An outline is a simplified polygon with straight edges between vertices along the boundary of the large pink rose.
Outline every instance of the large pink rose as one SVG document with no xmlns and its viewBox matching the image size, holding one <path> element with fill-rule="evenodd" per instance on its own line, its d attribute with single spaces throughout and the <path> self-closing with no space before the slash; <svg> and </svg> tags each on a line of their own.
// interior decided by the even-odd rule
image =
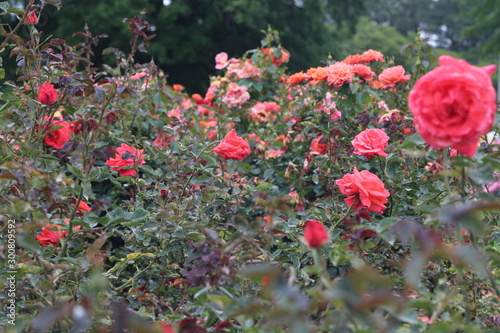
<svg viewBox="0 0 500 333">
<path fill-rule="evenodd" d="M 384 149 L 388 144 L 389 138 L 383 130 L 379 129 L 367 129 L 362 132 L 358 134 L 352 142 L 354 149 L 354 153 L 358 155 L 364 156 L 370 159 L 377 155 L 384 157 L 388 156 Z"/>
<path fill-rule="evenodd" d="M 436 148 L 454 147 L 459 152 L 473 158 L 477 149 L 479 137 L 487 133 L 493 125 L 496 109 L 496 94 L 490 78 L 496 70 L 496 66 L 492 65 L 480 68 L 470 65 L 466 61 L 456 59 L 450 56 L 440 56 L 439 61 L 439 66 L 421 77 L 416 83 L 409 96 L 409 107 L 414 117 L 414 122 L 416 130 L 429 145 Z"/>
<path fill-rule="evenodd" d="M 344 200 L 346 204 L 356 210 L 364 208 L 369 211 L 382 214 L 386 207 L 385 205 L 388 201 L 387 197 L 391 195 L 384 187 L 383 182 L 375 175 L 366 170 L 358 171 L 356 167 L 354 169 L 354 174 L 347 174 L 341 179 L 335 181 L 336 185 L 339 186 L 341 193 L 348 196 Z"/>
<path fill-rule="evenodd" d="M 237 135 L 235 130 L 233 128 L 226 136 L 224 140 L 216 147 L 212 150 L 216 152 L 220 156 L 225 159 L 235 159 L 241 161 L 251 153 L 250 147 L 248 142 L 244 139 Z"/>
</svg>

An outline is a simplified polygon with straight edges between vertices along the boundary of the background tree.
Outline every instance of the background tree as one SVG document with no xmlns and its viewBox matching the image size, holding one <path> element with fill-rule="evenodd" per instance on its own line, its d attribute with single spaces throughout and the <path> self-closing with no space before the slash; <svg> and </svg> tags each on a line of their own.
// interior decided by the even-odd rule
<svg viewBox="0 0 500 333">
<path fill-rule="evenodd" d="M 335 56 L 338 52 L 338 43 L 350 37 L 345 31 L 352 31 L 366 0 L 175 0 L 170 1 L 154 0 L 128 0 L 112 1 L 90 0 L 63 0 L 61 11 L 44 22 L 44 26 L 39 28 L 49 34 L 78 43 L 71 35 L 77 31 L 82 31 L 86 22 L 94 35 L 108 34 L 109 38 L 101 40 L 94 61 L 98 67 L 103 61 L 99 52 L 108 47 L 113 47 L 123 50 L 128 50 L 129 34 L 122 18 L 136 16 L 143 8 L 149 12 L 145 17 L 151 24 L 151 33 L 156 34 L 148 54 L 138 54 L 136 58 L 137 62 L 147 62 L 153 57 L 155 61 L 170 76 L 169 83 L 181 83 L 193 92 L 203 92 L 208 85 L 207 76 L 216 73 L 213 60 L 216 54 L 223 51 L 228 53 L 230 57 L 239 57 L 246 51 L 256 46 L 265 35 L 261 32 L 269 26 L 279 31 L 282 44 L 292 55 L 289 65 L 292 71 L 306 68 L 317 65 L 331 53 Z M 46 6 L 45 13 L 55 12 L 52 7 Z"/>
</svg>

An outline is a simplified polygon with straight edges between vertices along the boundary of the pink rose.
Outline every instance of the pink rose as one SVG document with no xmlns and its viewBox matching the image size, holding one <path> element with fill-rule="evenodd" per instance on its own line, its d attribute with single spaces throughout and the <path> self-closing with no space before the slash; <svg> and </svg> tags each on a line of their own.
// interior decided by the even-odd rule
<svg viewBox="0 0 500 333">
<path fill-rule="evenodd" d="M 384 88 L 393 87 L 394 87 L 396 83 L 408 81 L 410 79 L 411 75 L 404 75 L 405 71 L 404 67 L 400 66 L 396 66 L 385 69 L 379 76 L 379 80 Z"/>
<path fill-rule="evenodd" d="M 215 58 L 216 64 L 215 68 L 218 69 L 224 69 L 229 64 L 228 59 L 228 55 L 226 52 L 222 52 L 218 54 L 217 54 Z"/>
<path fill-rule="evenodd" d="M 456 59 L 450 56 L 440 56 L 439 61 L 440 66 L 436 68 L 419 78 L 409 95 L 409 107 L 414 117 L 415 129 L 430 146 L 437 148 L 453 147 L 469 157 L 473 157 L 477 149 L 479 137 L 489 132 L 493 125 L 496 109 L 496 94 L 490 78 L 496 70 L 496 66 L 492 65 L 480 68 L 470 65 L 466 61 Z"/>
<path fill-rule="evenodd" d="M 247 90 L 247 87 L 243 86 L 239 86 L 235 83 L 230 83 L 227 89 L 227 92 L 222 99 L 222 102 L 226 104 L 230 108 L 242 105 L 244 103 L 249 99 L 250 99 L 250 96 Z"/>
<path fill-rule="evenodd" d="M 387 135 L 383 130 L 377 129 L 367 129 L 362 132 L 358 134 L 352 142 L 354 149 L 354 153 L 358 155 L 364 156 L 370 159 L 377 155 L 384 157 L 388 156 L 384 149 L 388 144 L 389 137 Z"/>
<path fill-rule="evenodd" d="M 236 132 L 233 128 L 226 136 L 224 140 L 216 147 L 212 150 L 217 153 L 217 155 L 225 159 L 235 159 L 241 161 L 251 153 L 250 147 L 248 142 L 236 134 Z"/>
</svg>

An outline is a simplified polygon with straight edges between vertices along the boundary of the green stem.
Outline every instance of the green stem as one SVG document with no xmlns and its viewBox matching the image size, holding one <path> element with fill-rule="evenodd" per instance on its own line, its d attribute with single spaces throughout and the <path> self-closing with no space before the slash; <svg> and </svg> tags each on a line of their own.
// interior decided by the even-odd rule
<svg viewBox="0 0 500 333">
<path fill-rule="evenodd" d="M 180 195 L 181 200 L 183 199 L 185 192 L 186 189 L 193 177 L 198 171 L 198 168 L 196 168 L 191 174 L 188 179 L 187 181 L 184 185 L 182 189 L 181 196 Z M 193 163 L 193 164 L 197 164 L 196 163 L 203 153 L 210 147 L 214 145 L 220 143 L 218 142 L 215 142 L 211 143 L 202 149 L 201 151 L 196 157 Z"/>
</svg>

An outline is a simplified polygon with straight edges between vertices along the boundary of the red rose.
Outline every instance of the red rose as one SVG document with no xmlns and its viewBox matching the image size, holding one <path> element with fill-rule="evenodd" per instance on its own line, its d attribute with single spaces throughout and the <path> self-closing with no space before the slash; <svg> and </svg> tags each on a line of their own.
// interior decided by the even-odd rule
<svg viewBox="0 0 500 333">
<path fill-rule="evenodd" d="M 61 229 L 63 226 L 56 224 L 47 224 L 44 228 L 43 226 L 41 234 L 36 236 L 37 241 L 43 246 L 51 245 L 55 246 L 59 244 L 60 240 L 65 238 L 69 231 L 59 230 L 49 230 L 46 228 L 53 229 Z M 73 230 L 80 230 L 82 226 L 73 227 Z M 68 226 L 69 222 L 69 219 L 65 219 L 64 221 Z"/>
<path fill-rule="evenodd" d="M 56 90 L 54 89 L 53 85 L 49 83 L 45 83 L 45 84 L 39 86 L 40 92 L 39 90 L 38 97 L 38 101 L 43 104 L 50 104 L 54 103 L 57 99 L 58 98 L 58 94 Z"/>
<path fill-rule="evenodd" d="M 418 79 L 409 96 L 409 107 L 414 117 L 414 122 L 416 130 L 429 145 L 436 148 L 454 147 L 461 153 L 473 158 L 477 149 L 479 137 L 489 132 L 493 125 L 496 109 L 496 94 L 490 78 L 496 70 L 496 66 L 492 65 L 480 68 L 470 65 L 466 61 L 456 59 L 450 56 L 440 56 L 439 61 L 439 66 Z"/>
<path fill-rule="evenodd" d="M 342 179 L 334 181 L 340 189 L 341 193 L 348 196 L 344 200 L 347 205 L 358 211 L 363 208 L 376 213 L 382 213 L 386 209 L 385 205 L 388 201 L 387 197 L 391 194 L 384 188 L 383 182 L 375 175 L 366 170 L 359 172 L 355 166 L 354 170 L 354 174 L 346 174 Z"/>
<path fill-rule="evenodd" d="M 248 142 L 241 137 L 237 136 L 236 132 L 233 128 L 226 136 L 224 140 L 216 147 L 212 150 L 216 152 L 218 156 L 219 156 L 225 159 L 235 159 L 241 161 L 251 153 L 250 147 Z"/>
<path fill-rule="evenodd" d="M 77 209 L 77 214 L 80 215 L 84 215 L 84 211 L 85 212 L 91 211 L 91 207 L 86 203 L 84 201 L 80 201 L 80 202 Z M 75 206 L 75 204 L 72 204 L 72 206 Z"/>
<path fill-rule="evenodd" d="M 310 248 L 317 248 L 322 246 L 329 242 L 329 234 L 326 228 L 319 221 L 315 220 L 308 220 L 306 224 L 304 232 L 304 237 L 307 243 Z"/>
<path fill-rule="evenodd" d="M 404 75 L 405 71 L 404 67 L 402 66 L 395 66 L 386 69 L 378 76 L 379 80 L 382 84 L 384 88 L 390 87 L 394 87 L 396 83 L 408 81 L 410 79 L 411 75 Z"/>
<path fill-rule="evenodd" d="M 370 159 L 377 155 L 384 157 L 388 156 L 384 149 L 388 144 L 389 137 L 387 135 L 383 130 L 377 129 L 367 129 L 362 132 L 358 134 L 352 142 L 354 149 L 354 153 L 358 155 L 364 156 Z"/>
<path fill-rule="evenodd" d="M 49 124 L 45 124 L 46 131 L 47 133 L 44 137 L 44 143 L 47 145 L 52 147 L 56 149 L 62 149 L 65 143 L 71 140 L 71 134 L 70 125 L 65 121 L 61 119 L 57 118 L 53 118 Z M 46 120 L 51 119 L 48 117 L 43 118 Z"/>
<path fill-rule="evenodd" d="M 121 177 L 130 176 L 134 176 L 138 173 L 133 167 L 137 165 L 145 164 L 144 155 L 144 150 L 129 146 L 125 144 L 121 144 L 121 147 L 116 148 L 116 153 L 115 157 L 109 159 L 105 164 L 111 167 L 113 171 L 118 171 Z"/>
<path fill-rule="evenodd" d="M 28 15 L 24 22 L 26 24 L 36 24 L 38 22 L 38 18 L 35 12 L 33 11 L 29 11 L 27 15 Z"/>
</svg>

